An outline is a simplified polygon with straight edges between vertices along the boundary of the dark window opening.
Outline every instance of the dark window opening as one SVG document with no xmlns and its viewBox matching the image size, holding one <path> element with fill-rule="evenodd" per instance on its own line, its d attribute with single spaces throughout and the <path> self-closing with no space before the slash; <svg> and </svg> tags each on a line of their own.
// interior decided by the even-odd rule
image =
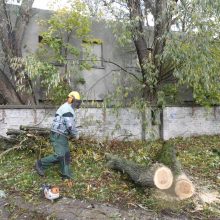
<svg viewBox="0 0 220 220">
<path fill-rule="evenodd" d="M 87 48 L 90 48 L 90 50 L 91 64 L 93 68 L 104 68 L 103 55 L 103 44 L 101 40 L 97 39 L 98 40 L 85 40 L 81 41 L 86 45 L 87 43 Z M 84 54 L 83 56 L 83 60 L 87 60 L 87 57 L 84 57 Z M 87 53 L 85 50 L 85 54 Z"/>
<path fill-rule="evenodd" d="M 38 37 L 38 42 L 41 43 L 43 39 L 43 38 L 40 34 Z"/>
</svg>

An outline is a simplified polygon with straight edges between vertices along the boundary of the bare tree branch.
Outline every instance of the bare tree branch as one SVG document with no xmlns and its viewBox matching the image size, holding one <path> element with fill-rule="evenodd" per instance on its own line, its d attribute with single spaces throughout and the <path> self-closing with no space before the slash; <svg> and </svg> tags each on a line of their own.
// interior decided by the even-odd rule
<svg viewBox="0 0 220 220">
<path fill-rule="evenodd" d="M 138 82 L 142 83 L 142 79 L 141 81 L 135 74 L 128 71 L 124 68 L 122 67 L 118 64 L 112 61 L 110 61 L 102 60 L 106 63 L 109 63 L 114 65 L 118 67 L 123 71 L 133 76 Z"/>
</svg>

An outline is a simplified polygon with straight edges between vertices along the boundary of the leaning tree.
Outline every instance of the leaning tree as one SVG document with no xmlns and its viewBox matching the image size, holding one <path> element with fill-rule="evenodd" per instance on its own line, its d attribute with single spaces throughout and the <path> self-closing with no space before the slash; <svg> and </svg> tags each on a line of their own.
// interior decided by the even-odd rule
<svg viewBox="0 0 220 220">
<path fill-rule="evenodd" d="M 21 2 L 21 6 L 17 6 L 9 4 L 4 0 L 0 0 L 0 43 L 1 47 L 0 68 L 0 94 L 3 103 L 8 104 L 19 104 L 36 103 L 33 92 L 32 88 L 32 84 L 26 73 L 24 78 L 19 75 L 21 70 L 14 70 L 11 66 L 11 60 L 15 57 L 22 57 L 22 44 L 25 31 L 30 19 L 31 15 L 32 7 L 34 0 L 24 0 Z M 27 95 L 27 93 L 18 89 L 22 87 L 27 90 L 31 91 L 31 95 Z"/>
</svg>

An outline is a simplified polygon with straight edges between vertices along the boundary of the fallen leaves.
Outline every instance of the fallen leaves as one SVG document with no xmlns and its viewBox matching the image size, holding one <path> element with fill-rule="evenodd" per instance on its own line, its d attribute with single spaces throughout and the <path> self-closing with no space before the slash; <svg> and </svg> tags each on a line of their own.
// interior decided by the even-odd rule
<svg viewBox="0 0 220 220">
<path fill-rule="evenodd" d="M 15 191 L 26 195 L 31 198 L 40 199 L 40 187 L 42 183 L 46 183 L 60 186 L 62 196 L 64 196 L 81 199 L 95 200 L 99 202 L 106 202 L 120 205 L 126 207 L 141 207 L 159 210 L 163 209 L 165 204 L 164 200 L 158 199 L 153 197 L 154 191 L 137 187 L 125 176 L 107 169 L 104 153 L 110 153 L 116 154 L 145 165 L 147 161 L 153 160 L 162 147 L 163 142 L 160 140 L 156 141 L 142 142 L 141 141 L 125 142 L 115 140 L 108 142 L 100 142 L 93 140 L 84 138 L 76 142 L 70 142 L 70 146 L 72 161 L 71 165 L 74 175 L 74 186 L 70 188 L 64 186 L 59 173 L 59 165 L 53 166 L 47 170 L 45 179 L 40 178 L 33 170 L 34 161 L 38 158 L 52 153 L 52 147 L 49 142 L 49 138 L 43 138 L 28 136 L 30 140 L 26 140 L 23 143 L 25 147 L 10 152 L 2 157 L 0 163 L 0 186 L 4 186 L 7 191 Z M 220 165 L 219 152 L 214 149 L 220 149 L 220 136 L 201 136 L 203 137 L 187 138 L 185 139 L 179 138 L 168 140 L 177 146 L 178 156 L 185 169 L 191 176 L 196 177 L 198 182 L 202 179 L 206 179 L 211 186 L 220 189 L 220 183 L 217 177 Z M 174 204 L 166 203 L 167 207 L 177 210 L 184 209 L 188 204 L 179 203 L 173 207 L 168 207 Z"/>
</svg>

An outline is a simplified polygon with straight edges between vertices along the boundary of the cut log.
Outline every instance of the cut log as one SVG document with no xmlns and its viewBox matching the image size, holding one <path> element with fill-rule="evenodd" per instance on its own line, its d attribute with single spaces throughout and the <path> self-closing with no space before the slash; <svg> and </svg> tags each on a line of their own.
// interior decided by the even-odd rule
<svg viewBox="0 0 220 220">
<path fill-rule="evenodd" d="M 51 130 L 48 128 L 39 127 L 35 126 L 27 126 L 21 125 L 20 128 L 20 130 L 27 131 L 39 131 L 44 132 L 42 131 L 48 132 Z"/>
<path fill-rule="evenodd" d="M 176 153 L 176 149 L 175 145 L 169 143 L 165 143 L 160 153 L 157 157 L 157 160 L 162 163 L 170 167 L 174 174 L 174 190 L 177 197 L 182 200 L 185 199 L 192 197 L 195 191 L 195 188 L 193 184 L 183 171 L 181 164 L 177 158 Z"/>
<path fill-rule="evenodd" d="M 33 128 L 29 130 L 24 130 L 12 129 L 8 129 L 6 133 L 8 135 L 13 135 L 18 136 L 20 135 L 31 134 L 44 136 L 49 135 L 50 131 L 49 129 L 43 128 L 33 129 Z"/>
<path fill-rule="evenodd" d="M 24 131 L 29 134 L 39 135 L 41 136 L 45 136 L 50 134 L 50 129 L 48 128 L 39 127 L 35 126 L 27 126 L 21 125 L 20 128 L 20 130 Z"/>
<path fill-rule="evenodd" d="M 112 169 L 117 170 L 128 175 L 135 184 L 145 187 L 156 187 L 160 189 L 166 189 L 170 188 L 173 182 L 173 176 L 171 170 L 167 167 L 161 164 L 156 163 L 148 167 L 145 167 L 132 162 L 118 157 L 110 154 L 106 154 L 106 157 L 108 161 L 107 166 Z"/>
<path fill-rule="evenodd" d="M 195 191 L 194 185 L 193 184 L 185 174 L 182 174 L 177 177 L 176 176 L 175 185 L 175 192 L 176 194 L 181 200 L 186 199 L 192 197 Z"/>
<path fill-rule="evenodd" d="M 49 130 L 45 131 L 47 130 L 43 131 L 42 129 L 42 131 L 38 130 L 29 130 L 31 131 L 27 131 L 26 134 L 31 134 L 35 135 L 46 136 L 50 134 L 50 131 Z"/>
<path fill-rule="evenodd" d="M 173 180 L 173 175 L 171 171 L 168 167 L 166 167 L 163 165 L 160 166 L 162 167 L 158 167 L 155 171 L 154 176 L 154 183 L 157 188 L 162 189 L 168 189 L 172 186 Z"/>
<path fill-rule="evenodd" d="M 16 135 L 17 136 L 25 133 L 26 132 L 16 129 L 8 129 L 6 133 L 8 135 Z"/>
</svg>

